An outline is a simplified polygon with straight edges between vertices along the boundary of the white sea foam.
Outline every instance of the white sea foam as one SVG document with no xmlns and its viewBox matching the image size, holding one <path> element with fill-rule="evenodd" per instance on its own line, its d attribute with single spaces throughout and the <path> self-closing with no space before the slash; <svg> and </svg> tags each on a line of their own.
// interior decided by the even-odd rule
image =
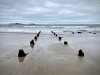
<svg viewBox="0 0 100 75">
<path fill-rule="evenodd" d="M 17 32 L 21 33 L 19 32 L 24 33 L 38 33 L 36 32 L 41 31 L 45 34 L 50 34 L 51 31 L 60 32 L 58 33 L 63 32 L 75 32 L 80 31 L 85 32 L 83 31 L 87 32 L 85 31 L 90 32 L 88 31 L 94 32 L 98 32 L 99 34 L 100 30 L 100 25 L 82 25 L 84 24 L 80 25 L 66 25 L 68 24 L 64 25 L 59 25 L 55 24 L 57 25 L 32 25 L 34 26 L 30 25 L 25 25 L 21 26 L 23 25 L 19 26 L 21 25 L 16 26 L 14 25 L 15 26 L 11 25 L 13 26 L 5 25 L 0 25 L 0 32 Z"/>
</svg>

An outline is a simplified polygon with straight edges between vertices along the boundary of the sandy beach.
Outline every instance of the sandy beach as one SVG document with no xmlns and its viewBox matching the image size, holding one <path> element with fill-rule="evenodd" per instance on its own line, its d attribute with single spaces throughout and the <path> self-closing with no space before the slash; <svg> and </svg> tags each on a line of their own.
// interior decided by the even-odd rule
<svg viewBox="0 0 100 75">
<path fill-rule="evenodd" d="M 30 41 L 35 38 L 33 37 L 37 34 L 36 33 L 32 34 L 24 33 L 0 33 L 0 75 L 100 75 L 100 39 L 100 35 L 96 34 L 61 34 L 57 35 L 63 37 L 61 41 L 58 40 L 58 37 L 54 36 L 51 32 L 51 34 L 43 34 L 41 33 L 39 37 L 35 43 L 34 47 L 30 46 Z M 30 53 L 25 57 L 18 57 L 18 53 L 19 49 L 23 49 L 25 52 L 26 53 Z M 79 57 L 78 54 L 79 49 L 82 49 L 84 53 L 84 57 Z M 68 41 L 68 45 L 63 45 L 64 41 Z"/>
</svg>

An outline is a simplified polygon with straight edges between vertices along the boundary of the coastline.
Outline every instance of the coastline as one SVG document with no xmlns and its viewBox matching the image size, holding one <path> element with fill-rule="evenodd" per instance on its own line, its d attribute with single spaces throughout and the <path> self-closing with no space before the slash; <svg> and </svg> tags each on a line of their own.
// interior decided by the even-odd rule
<svg viewBox="0 0 100 75">
<path fill-rule="evenodd" d="M 29 43 L 31 39 L 34 39 L 35 33 L 34 34 L 30 34 L 26 33 L 25 34 L 21 33 L 0 33 L 0 46 L 1 44 L 0 51 L 0 75 L 77 75 L 75 74 L 84 75 L 95 75 L 93 74 L 99 75 L 100 65 L 100 59 L 99 61 L 100 55 L 100 46 L 99 48 L 100 42 L 100 36 L 99 34 L 93 35 L 95 34 L 60 34 L 57 36 L 61 36 L 63 37 L 61 41 L 58 40 L 58 37 L 56 37 L 52 34 L 49 35 L 43 34 L 41 32 L 40 36 L 36 42 L 35 40 L 35 43 L 34 48 L 31 47 Z M 29 53 L 26 57 L 22 58 L 18 58 L 18 50 L 21 49 L 22 49 L 26 52 L 24 53 Z M 78 57 L 78 50 L 81 49 L 82 49 L 85 54 L 85 56 L 83 57 Z M 69 42 L 67 46 L 62 43 L 65 41 Z"/>
</svg>

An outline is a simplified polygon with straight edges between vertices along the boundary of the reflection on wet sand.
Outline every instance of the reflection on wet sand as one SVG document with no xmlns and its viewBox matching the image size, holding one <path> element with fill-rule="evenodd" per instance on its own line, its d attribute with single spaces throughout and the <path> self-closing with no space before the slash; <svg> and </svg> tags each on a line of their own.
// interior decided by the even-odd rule
<svg viewBox="0 0 100 75">
<path fill-rule="evenodd" d="M 18 57 L 18 59 L 20 63 L 24 61 L 26 56 L 22 57 Z"/>
<path fill-rule="evenodd" d="M 33 48 L 34 48 L 34 44 L 30 44 L 30 47 Z"/>
</svg>

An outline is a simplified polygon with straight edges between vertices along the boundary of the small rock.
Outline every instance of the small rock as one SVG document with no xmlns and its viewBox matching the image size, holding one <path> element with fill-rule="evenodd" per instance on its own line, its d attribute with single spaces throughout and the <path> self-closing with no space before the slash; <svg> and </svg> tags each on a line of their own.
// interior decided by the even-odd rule
<svg viewBox="0 0 100 75">
<path fill-rule="evenodd" d="M 92 33 L 95 34 L 97 33 Z"/>
<path fill-rule="evenodd" d="M 91 33 L 90 31 L 89 33 Z"/>
<path fill-rule="evenodd" d="M 74 32 L 70 33 L 73 34 L 74 34 Z"/>
</svg>

